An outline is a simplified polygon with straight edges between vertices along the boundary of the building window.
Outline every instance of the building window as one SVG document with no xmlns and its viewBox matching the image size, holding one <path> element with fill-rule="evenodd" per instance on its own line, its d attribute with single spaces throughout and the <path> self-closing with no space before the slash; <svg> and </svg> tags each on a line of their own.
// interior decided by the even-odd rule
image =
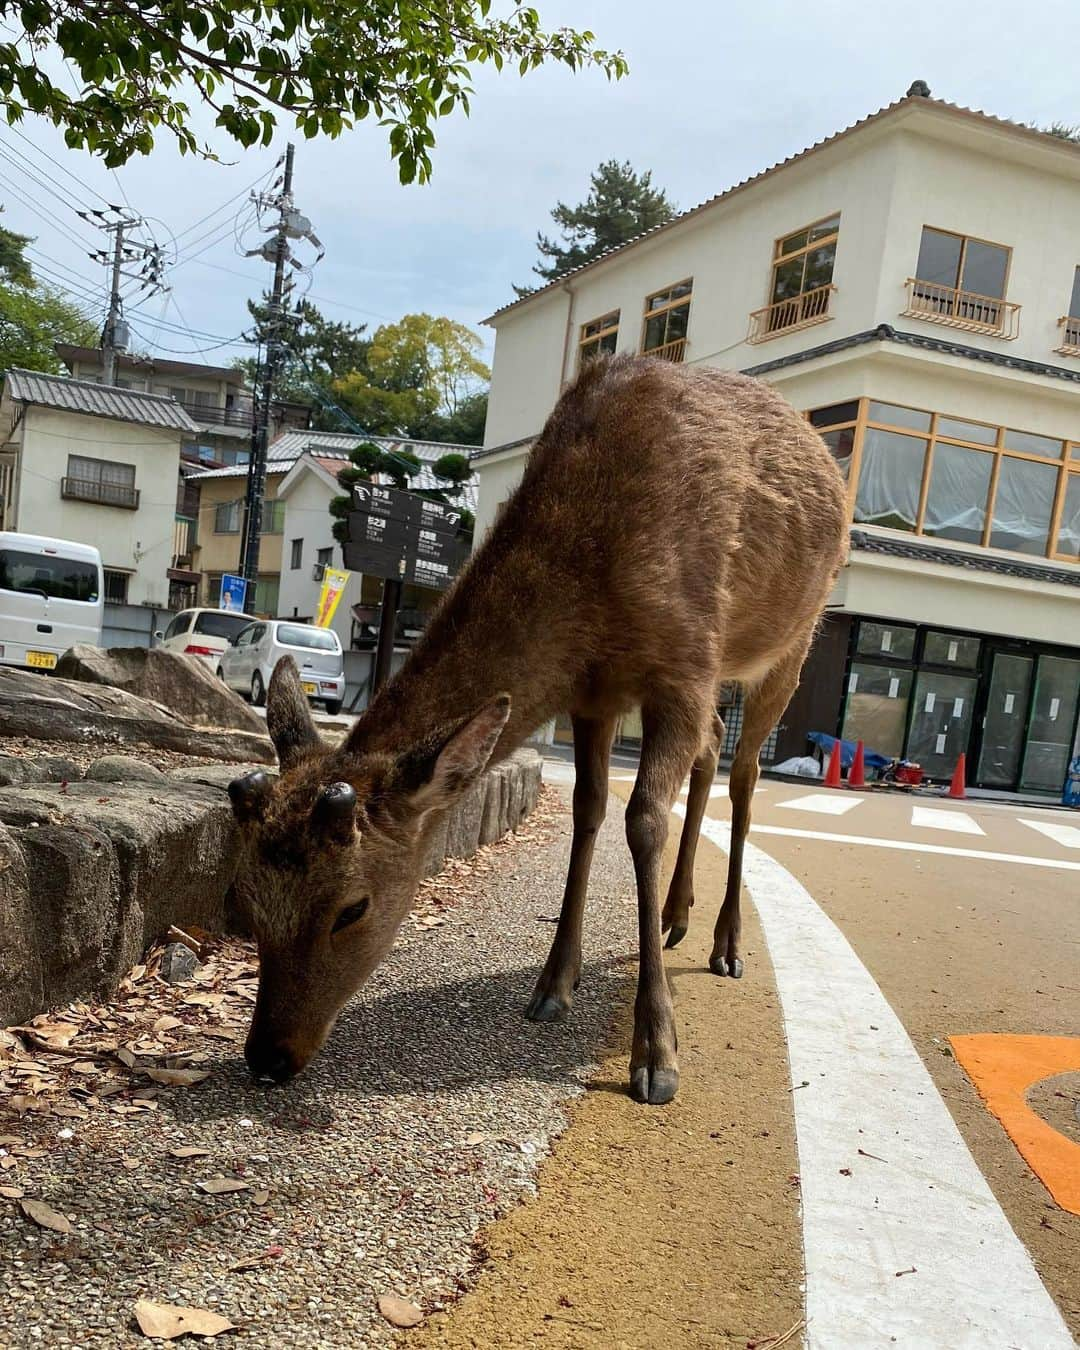
<svg viewBox="0 0 1080 1350">
<path fill-rule="evenodd" d="M 1076 562 L 1080 553 L 1080 443 L 872 400 L 855 401 L 813 410 L 806 415 L 828 444 L 853 490 L 853 522 L 972 545 Z"/>
<path fill-rule="evenodd" d="M 1080 265 L 1074 269 L 1073 283 L 1067 311 L 1059 322 L 1062 332 L 1062 339 L 1057 351 L 1066 355 L 1080 355 Z"/>
<path fill-rule="evenodd" d="M 62 479 L 62 497 L 69 499 L 134 509 L 139 506 L 139 493 L 135 486 L 135 466 L 126 464 L 71 455 L 68 459 L 67 475 Z"/>
<path fill-rule="evenodd" d="M 615 310 L 599 318 L 582 325 L 580 330 L 579 347 L 579 364 L 592 357 L 604 353 L 614 353 L 617 345 L 620 310 Z"/>
<path fill-rule="evenodd" d="M 325 567 L 332 566 L 333 558 L 333 547 L 320 548 L 317 552 L 317 562 L 319 566 Z"/>
<path fill-rule="evenodd" d="M 915 277 L 908 279 L 908 304 L 904 314 L 955 327 L 1012 339 L 1019 335 L 1019 305 L 1004 300 L 1011 252 L 1007 247 L 926 226 L 923 229 Z"/>
<path fill-rule="evenodd" d="M 128 593 L 129 573 L 104 569 L 104 599 L 106 603 L 122 605 L 128 603 Z"/>
<path fill-rule="evenodd" d="M 652 294 L 646 298 L 643 325 L 642 352 L 680 363 L 685 352 L 693 279 L 687 279 L 663 291 Z"/>
<path fill-rule="evenodd" d="M 285 502 L 276 500 L 264 500 L 262 516 L 262 534 L 281 534 L 284 528 L 285 510 Z"/>
<path fill-rule="evenodd" d="M 776 241 L 774 248 L 768 305 L 751 315 L 750 342 L 759 342 L 784 332 L 828 320 L 840 219 L 838 213 Z"/>
<path fill-rule="evenodd" d="M 228 534 L 240 532 L 243 517 L 244 505 L 243 499 L 237 499 L 232 501 L 218 504 L 215 508 L 214 523 L 214 534 Z"/>
<path fill-rule="evenodd" d="M 279 602 L 279 590 L 280 578 L 276 576 L 258 576 L 256 587 L 254 607 L 256 614 L 273 618 L 277 617 Z"/>
<path fill-rule="evenodd" d="M 303 539 L 293 539 L 291 545 L 290 567 L 293 571 L 302 567 Z"/>
</svg>

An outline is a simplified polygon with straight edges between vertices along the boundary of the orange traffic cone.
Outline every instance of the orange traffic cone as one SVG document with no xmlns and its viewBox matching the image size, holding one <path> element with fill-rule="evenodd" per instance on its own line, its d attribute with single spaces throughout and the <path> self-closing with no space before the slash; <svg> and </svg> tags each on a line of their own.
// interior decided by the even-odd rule
<svg viewBox="0 0 1080 1350">
<path fill-rule="evenodd" d="M 838 739 L 834 744 L 829 761 L 824 781 L 824 786 L 832 788 L 838 788 L 842 787 L 841 778 L 841 744 Z"/>
<path fill-rule="evenodd" d="M 961 751 L 951 782 L 948 794 L 950 798 L 964 799 L 966 795 L 965 781 L 966 777 L 966 754 Z"/>
<path fill-rule="evenodd" d="M 858 740 L 852 764 L 848 776 L 848 786 L 854 788 L 865 788 L 864 747 L 863 740 Z"/>
</svg>

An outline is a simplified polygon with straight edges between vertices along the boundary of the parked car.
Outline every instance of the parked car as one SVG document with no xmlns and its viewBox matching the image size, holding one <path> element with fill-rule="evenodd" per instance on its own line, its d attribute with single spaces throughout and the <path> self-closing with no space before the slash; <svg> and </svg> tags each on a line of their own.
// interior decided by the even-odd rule
<svg viewBox="0 0 1080 1350">
<path fill-rule="evenodd" d="M 156 632 L 154 636 L 160 646 L 167 650 L 188 654 L 198 657 L 216 673 L 221 656 L 236 636 L 252 623 L 252 616 L 220 609 L 203 608 L 182 611 L 175 616 L 163 632 Z"/>
<path fill-rule="evenodd" d="M 98 548 L 80 543 L 16 532 L 0 532 L 0 664 L 49 670 L 55 667 L 61 654 L 77 643 L 101 645 L 104 591 L 101 559 Z"/>
<path fill-rule="evenodd" d="M 247 624 L 221 656 L 218 667 L 221 678 L 230 688 L 248 695 L 254 704 L 261 706 L 264 702 L 274 668 L 285 655 L 292 655 L 299 669 L 303 689 L 310 699 L 323 702 L 327 712 L 333 715 L 340 711 L 345 693 L 344 657 L 338 635 L 332 630 L 290 621 L 266 620 Z"/>
</svg>

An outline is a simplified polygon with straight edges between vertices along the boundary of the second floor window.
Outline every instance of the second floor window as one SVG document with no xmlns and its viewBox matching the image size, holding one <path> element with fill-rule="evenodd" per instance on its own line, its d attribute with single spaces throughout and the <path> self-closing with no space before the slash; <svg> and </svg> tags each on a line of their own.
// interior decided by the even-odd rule
<svg viewBox="0 0 1080 1350">
<path fill-rule="evenodd" d="M 321 548 L 317 550 L 317 562 L 320 566 L 327 567 L 332 566 L 333 556 L 333 548 L 332 547 Z"/>
<path fill-rule="evenodd" d="M 773 311 L 769 328 L 787 327 L 804 320 L 806 310 L 815 308 L 813 302 L 806 299 L 809 295 L 822 296 L 822 311 L 827 307 L 827 296 L 832 280 L 841 217 L 837 214 L 802 229 L 778 241 L 775 247 L 770 295 L 770 303 Z"/>
<path fill-rule="evenodd" d="M 692 290 L 692 279 L 687 279 L 667 289 L 648 296 L 645 305 L 642 351 L 674 361 L 682 361 L 685 349 Z"/>
<path fill-rule="evenodd" d="M 302 567 L 303 539 L 295 539 L 291 541 L 291 552 L 290 567 L 293 571 Z"/>
<path fill-rule="evenodd" d="M 138 506 L 139 497 L 135 485 L 135 465 L 70 455 L 68 461 L 67 475 L 63 480 L 62 493 L 67 498 L 103 504 L 134 508 Z"/>
<path fill-rule="evenodd" d="M 587 359 L 603 353 L 614 353 L 617 345 L 620 311 L 616 310 L 581 326 L 579 342 L 579 364 Z"/>
<path fill-rule="evenodd" d="M 1011 338 L 1017 336 L 1019 307 L 1004 300 L 1011 252 L 1007 247 L 924 225 L 915 275 L 909 282 L 909 313 L 949 325 Z"/>
<path fill-rule="evenodd" d="M 1063 350 L 1068 354 L 1080 354 L 1080 265 L 1075 268 L 1068 309 L 1061 322 L 1063 337 L 1062 346 L 1058 350 Z"/>
<path fill-rule="evenodd" d="M 244 502 L 242 498 L 218 504 L 215 508 L 214 523 L 214 534 L 239 533 L 243 522 Z M 264 500 L 263 507 L 262 534 L 281 534 L 284 526 L 284 501 Z"/>
</svg>

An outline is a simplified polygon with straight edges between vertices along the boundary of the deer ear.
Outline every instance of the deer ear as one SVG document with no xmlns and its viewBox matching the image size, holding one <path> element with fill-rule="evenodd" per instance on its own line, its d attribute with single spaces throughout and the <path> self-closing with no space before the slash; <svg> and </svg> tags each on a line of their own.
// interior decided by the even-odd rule
<svg viewBox="0 0 1080 1350">
<path fill-rule="evenodd" d="M 288 770 L 300 759 L 321 744 L 312 719 L 308 702 L 301 686 L 298 670 L 292 656 L 285 656 L 276 665 L 270 683 L 267 700 L 267 718 L 268 730 L 276 750 L 282 770 Z"/>
<path fill-rule="evenodd" d="M 426 812 L 447 806 L 467 788 L 485 769 L 510 716 L 511 702 L 509 695 L 501 694 L 451 731 L 410 752 L 399 761 L 395 784 L 396 793 L 413 811 Z"/>
</svg>

